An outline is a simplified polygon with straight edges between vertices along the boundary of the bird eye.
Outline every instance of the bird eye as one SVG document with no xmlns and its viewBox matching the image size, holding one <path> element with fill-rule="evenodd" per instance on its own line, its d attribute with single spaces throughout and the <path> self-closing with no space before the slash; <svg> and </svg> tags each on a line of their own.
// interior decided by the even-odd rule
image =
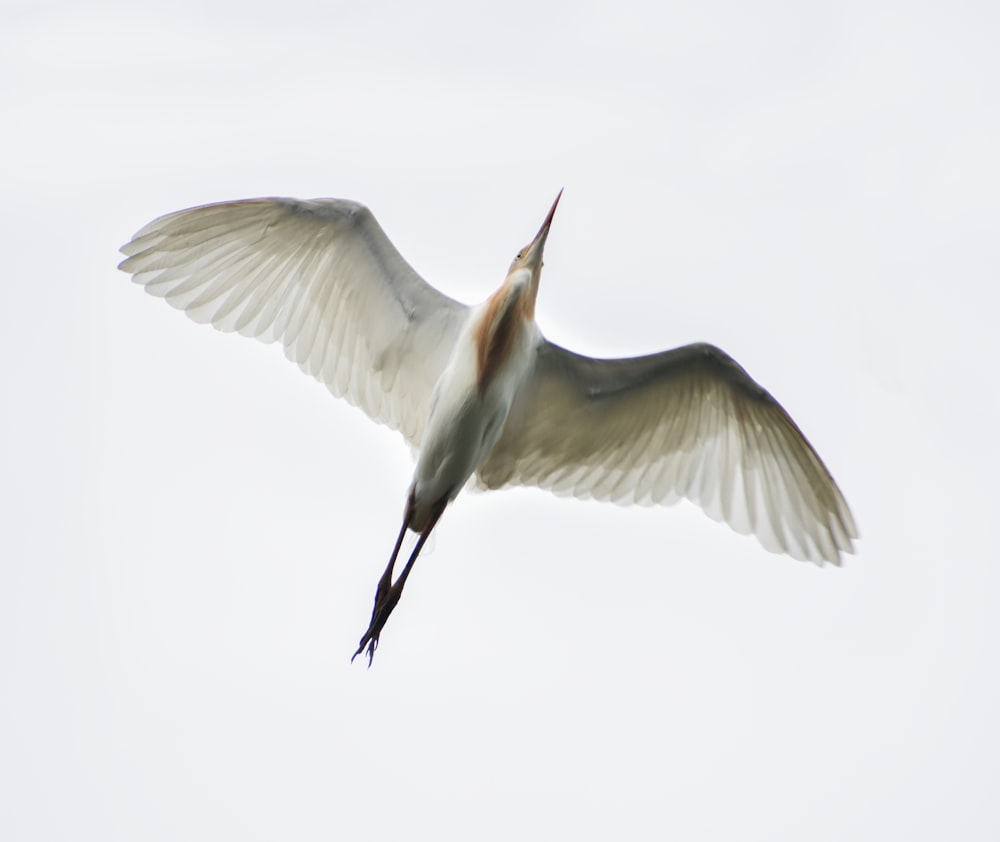
<svg viewBox="0 0 1000 842">
<path fill-rule="evenodd" d="M 519 251 L 515 257 L 515 261 L 519 261 L 522 259 L 523 255 L 523 251 Z"/>
</svg>

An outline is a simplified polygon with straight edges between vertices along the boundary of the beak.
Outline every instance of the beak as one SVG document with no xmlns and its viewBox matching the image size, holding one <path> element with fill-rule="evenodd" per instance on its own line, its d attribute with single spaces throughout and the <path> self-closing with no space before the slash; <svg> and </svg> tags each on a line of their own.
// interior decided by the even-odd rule
<svg viewBox="0 0 1000 842">
<path fill-rule="evenodd" d="M 555 199 L 542 225 L 531 244 L 527 248 L 523 259 L 526 264 L 540 266 L 544 247 L 555 212 L 562 194 L 563 190 L 561 189 Z"/>
</svg>

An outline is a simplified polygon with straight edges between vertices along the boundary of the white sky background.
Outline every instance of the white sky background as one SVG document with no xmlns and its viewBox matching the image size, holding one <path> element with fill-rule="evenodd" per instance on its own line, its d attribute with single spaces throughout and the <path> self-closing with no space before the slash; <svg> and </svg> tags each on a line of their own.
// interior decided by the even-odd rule
<svg viewBox="0 0 1000 842">
<path fill-rule="evenodd" d="M 998 839 L 1000 827 L 998 449 L 997 314 L 1000 267 L 1000 14 L 995 3 L 348 3 L 197 3 L 7 3 L 0 7 L 0 213 L 5 255 L 0 418 L 0 837 L 13 840 L 662 838 L 768 840 Z M 193 204 L 259 195 L 342 196 L 366 202 L 414 268 L 453 296 L 471 303 L 498 286 L 512 254 L 533 235 L 559 187 L 566 187 L 547 250 L 537 317 L 548 337 L 591 355 L 626 355 L 707 339 L 729 351 L 790 410 L 841 483 L 863 532 L 860 554 L 839 571 L 772 555 L 687 506 L 633 510 L 520 491 L 461 497 L 442 521 L 434 552 L 419 561 L 370 671 L 347 661 L 369 619 L 374 588 L 395 536 L 412 467 L 403 440 L 335 399 L 271 348 L 194 325 L 117 272 L 117 248 L 152 217 Z"/>
</svg>

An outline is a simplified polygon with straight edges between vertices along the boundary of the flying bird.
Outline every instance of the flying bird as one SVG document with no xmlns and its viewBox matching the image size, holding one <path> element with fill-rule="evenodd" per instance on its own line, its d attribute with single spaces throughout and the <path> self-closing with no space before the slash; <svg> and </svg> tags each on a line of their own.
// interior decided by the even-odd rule
<svg viewBox="0 0 1000 842">
<path fill-rule="evenodd" d="M 766 549 L 804 560 L 838 565 L 858 534 L 847 503 L 821 459 L 782 406 L 724 351 L 703 342 L 635 358 L 597 359 L 572 352 L 545 339 L 534 318 L 544 250 L 561 191 L 533 240 L 516 254 L 499 289 L 477 306 L 460 304 L 424 281 L 403 259 L 366 206 L 348 200 L 267 198 L 211 204 L 164 215 L 145 226 L 120 250 L 128 257 L 118 266 L 146 289 L 201 323 L 268 342 L 281 341 L 288 359 L 379 422 L 399 431 L 416 452 L 416 464 L 395 546 L 377 586 L 371 620 L 352 659 L 366 650 L 370 666 L 382 632 L 426 540 L 444 512 L 470 480 L 487 489 L 523 485 L 606 501 L 669 504 L 685 497 L 742 534 L 753 533 Z M 417 540 L 398 578 L 392 576 L 407 531 Z"/>
</svg>

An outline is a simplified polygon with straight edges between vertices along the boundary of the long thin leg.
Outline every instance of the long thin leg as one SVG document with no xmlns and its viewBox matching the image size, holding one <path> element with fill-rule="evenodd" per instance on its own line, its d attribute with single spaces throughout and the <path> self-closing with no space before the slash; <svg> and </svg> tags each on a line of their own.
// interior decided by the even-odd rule
<svg viewBox="0 0 1000 842">
<path fill-rule="evenodd" d="M 391 589 L 394 566 L 410 522 L 411 506 L 407 505 L 401 527 L 388 563 L 378 583 L 370 622 L 367 633 L 362 639 L 358 649 L 351 658 L 351 663 L 362 650 L 369 635 L 375 626 L 380 609 L 384 604 Z M 374 649 L 369 654 L 369 665 L 370 667 Z"/>
<path fill-rule="evenodd" d="M 392 577 L 396 560 L 410 522 L 410 509 L 408 505 L 401 528 L 387 566 L 378 583 L 373 610 L 372 619 L 373 623 L 380 604 L 384 599 L 392 584 Z"/>
<path fill-rule="evenodd" d="M 400 598 L 407 579 L 417 558 L 448 503 L 445 497 L 434 509 L 427 527 L 421 534 L 403 570 L 395 583 L 391 581 L 394 564 L 410 521 L 408 509 L 390 561 L 378 584 L 372 616 L 368 629 L 361 639 L 358 648 L 352 657 L 351 662 L 367 647 L 370 668 L 381 631 Z"/>
</svg>

